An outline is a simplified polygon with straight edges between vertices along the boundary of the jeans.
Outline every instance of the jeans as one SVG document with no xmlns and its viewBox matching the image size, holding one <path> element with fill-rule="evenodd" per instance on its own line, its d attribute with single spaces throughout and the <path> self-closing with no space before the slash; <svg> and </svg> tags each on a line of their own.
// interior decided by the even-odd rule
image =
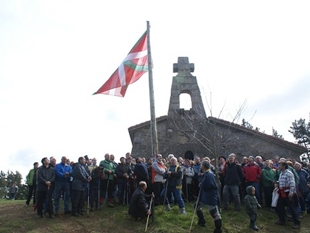
<svg viewBox="0 0 310 233">
<path fill-rule="evenodd" d="M 267 207 L 271 207 L 272 198 L 272 194 L 274 189 L 274 187 L 264 187 L 263 190 L 264 190 L 265 204 Z"/>
<path fill-rule="evenodd" d="M 229 202 L 230 192 L 231 192 L 234 199 L 235 208 L 236 210 L 240 210 L 240 203 L 239 186 L 237 185 L 225 185 L 223 189 L 223 196 L 224 208 L 228 208 L 229 204 Z"/>
<path fill-rule="evenodd" d="M 55 197 L 54 201 L 55 213 L 58 213 L 59 211 L 59 201 L 62 193 L 63 191 L 64 206 L 64 210 L 65 212 L 70 210 L 70 191 L 69 182 L 63 182 L 57 181 L 55 185 Z"/>
<path fill-rule="evenodd" d="M 129 199 L 127 180 L 126 181 L 125 179 L 123 183 L 119 183 L 118 186 L 118 194 L 119 204 L 126 204 L 126 201 L 129 202 Z"/>
<path fill-rule="evenodd" d="M 55 184 L 52 184 L 48 190 L 47 191 L 44 205 L 44 209 L 46 210 L 51 208 L 52 212 L 51 210 L 51 214 L 55 213 L 53 211 L 53 204 L 54 194 L 55 188 Z M 49 205 L 52 205 L 50 208 Z M 46 214 L 46 211 L 45 212 Z"/>
<path fill-rule="evenodd" d="M 152 188 L 153 186 L 153 190 L 155 197 L 155 205 L 161 205 L 162 203 L 160 196 L 161 192 L 163 188 L 163 183 L 161 182 L 154 182 Z"/>
<path fill-rule="evenodd" d="M 11 200 L 15 200 L 16 193 L 10 193 L 10 198 Z"/>
<path fill-rule="evenodd" d="M 167 195 L 166 197 L 165 204 L 169 204 L 169 200 L 171 200 L 171 194 L 173 194 L 175 200 L 178 204 L 180 209 L 185 207 L 184 202 L 181 195 L 181 190 L 174 187 L 169 187 L 169 185 L 167 191 L 166 195 Z M 164 198 L 166 187 L 162 190 L 162 191 L 160 195 L 162 197 L 160 198 Z"/>
<path fill-rule="evenodd" d="M 52 193 L 51 195 L 50 189 L 45 191 L 38 191 L 37 194 L 37 214 L 41 216 L 43 215 L 43 210 L 44 208 L 44 213 L 53 214 Z"/>
<path fill-rule="evenodd" d="M 255 226 L 255 223 L 257 219 L 257 214 L 255 213 L 251 214 L 249 214 L 250 220 L 250 226 L 253 227 Z"/>
<path fill-rule="evenodd" d="M 306 208 L 307 212 L 310 212 L 310 193 L 309 193 L 306 198 L 305 201 Z"/>
<path fill-rule="evenodd" d="M 280 221 L 282 222 L 286 222 L 287 218 L 285 208 L 286 205 L 291 214 L 294 221 L 294 224 L 300 225 L 300 220 L 298 212 L 297 214 L 298 198 L 297 196 L 294 192 L 293 198 L 291 199 L 288 198 L 288 193 L 286 193 L 286 197 L 282 197 L 280 193 L 276 209 L 276 214 L 277 212 Z"/>
<path fill-rule="evenodd" d="M 36 202 L 36 185 L 29 185 L 28 188 L 28 196 L 26 202 L 26 203 L 28 206 L 30 202 L 33 195 L 33 204 L 37 203 Z"/>
<path fill-rule="evenodd" d="M 86 191 L 82 190 L 73 190 L 72 208 L 72 213 L 78 213 L 78 214 L 82 213 L 83 208 L 84 206 L 86 194 Z"/>
<path fill-rule="evenodd" d="M 99 197 L 103 198 L 107 198 L 111 200 L 113 199 L 114 183 L 114 181 L 113 180 L 103 179 L 105 180 L 101 180 L 101 184 L 100 185 L 101 191 L 100 195 L 102 195 Z"/>
<path fill-rule="evenodd" d="M 287 196 L 288 194 L 287 192 L 285 197 L 280 196 L 282 195 L 280 194 L 277 205 L 276 210 L 276 214 L 277 212 L 280 221 L 282 222 L 286 222 L 287 218 L 285 208 L 285 206 L 287 206 L 291 214 L 294 221 L 294 224 L 300 225 L 300 220 L 299 215 L 297 212 L 298 198 L 296 194 L 295 193 L 292 199 L 291 199 Z"/>
</svg>

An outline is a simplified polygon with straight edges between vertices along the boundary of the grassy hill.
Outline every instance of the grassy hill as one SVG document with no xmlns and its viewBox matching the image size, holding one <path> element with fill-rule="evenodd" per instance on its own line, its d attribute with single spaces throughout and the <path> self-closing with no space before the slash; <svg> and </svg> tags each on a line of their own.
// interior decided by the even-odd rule
<svg viewBox="0 0 310 233">
<path fill-rule="evenodd" d="M 0 200 L 0 231 L 5 233 L 14 232 L 18 233 L 27 232 L 35 233 L 42 232 L 74 232 L 93 233 L 102 232 L 125 233 L 132 233 L 145 232 L 145 221 L 135 221 L 128 216 L 127 211 L 127 206 L 117 206 L 113 208 L 106 207 L 101 210 L 97 210 L 90 212 L 90 216 L 71 217 L 71 215 L 65 215 L 61 213 L 54 219 L 44 218 L 46 219 L 37 219 L 32 207 L 24 207 L 24 201 L 20 200 L 10 201 L 12 200 Z M 194 209 L 192 204 L 187 203 L 186 206 L 187 215 L 180 215 L 178 206 L 174 206 L 170 212 L 163 211 L 163 207 L 159 206 L 155 207 L 155 217 L 154 222 L 150 222 L 147 232 L 158 233 L 190 232 L 189 231 Z M 287 226 L 278 226 L 273 223 L 277 218 L 276 214 L 265 208 L 259 210 L 257 225 L 260 229 L 259 232 L 264 233 L 279 232 L 288 233 L 295 232 L 310 233 L 310 215 L 305 215 L 302 220 L 300 230 L 291 230 L 292 222 L 288 222 Z M 255 232 L 249 228 L 249 219 L 243 208 L 242 212 L 228 211 L 222 211 L 223 225 L 223 233 Z M 197 225 L 197 218 L 196 215 L 191 233 L 213 232 L 214 226 L 213 221 L 209 215 L 205 213 L 207 224 L 205 228 Z"/>
</svg>

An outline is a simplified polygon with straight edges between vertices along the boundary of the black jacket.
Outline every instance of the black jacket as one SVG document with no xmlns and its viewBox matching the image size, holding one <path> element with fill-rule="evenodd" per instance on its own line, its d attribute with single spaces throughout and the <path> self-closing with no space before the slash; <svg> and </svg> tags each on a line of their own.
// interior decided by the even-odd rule
<svg viewBox="0 0 310 233">
<path fill-rule="evenodd" d="M 89 175 L 86 170 L 83 164 L 78 163 L 74 165 L 72 174 L 73 178 L 72 185 L 72 190 L 85 191 L 87 187 L 88 179 Z"/>
<path fill-rule="evenodd" d="M 149 179 L 149 176 L 147 165 L 141 162 L 137 162 L 134 168 L 134 175 L 135 175 L 137 180 L 137 184 L 139 184 L 140 181 L 144 181 L 148 183 Z"/>
<path fill-rule="evenodd" d="M 98 189 L 100 186 L 100 182 L 104 180 L 104 174 L 103 169 L 100 169 L 100 167 L 97 167 L 92 170 L 91 175 L 92 179 L 90 183 L 91 189 Z"/>
<path fill-rule="evenodd" d="M 52 186 L 54 185 L 55 179 L 55 172 L 53 167 L 52 166 L 46 167 L 43 165 L 39 167 L 37 171 L 37 191 L 46 191 L 48 190 L 48 186 L 46 184 L 47 181 L 50 181 Z"/>
<path fill-rule="evenodd" d="M 150 195 L 146 195 L 143 190 L 140 187 L 136 189 L 131 198 L 128 212 L 131 216 L 137 219 L 138 218 L 145 218 L 147 214 L 148 210 L 148 206 L 147 199 L 148 199 L 152 196 Z"/>
<path fill-rule="evenodd" d="M 177 188 L 181 189 L 182 185 L 182 178 L 183 174 L 180 166 L 179 166 L 173 165 L 175 166 L 170 166 L 169 171 L 171 172 L 170 177 L 167 173 L 167 171 L 164 175 L 164 178 L 169 180 L 168 183 L 168 187 L 173 188 Z"/>
<path fill-rule="evenodd" d="M 235 163 L 229 164 L 231 163 L 227 163 L 227 164 L 224 170 L 224 181 L 225 185 L 239 185 L 242 180 L 243 180 L 244 176 L 242 171 L 241 166 Z"/>
<path fill-rule="evenodd" d="M 132 172 L 128 164 L 120 164 L 122 163 L 118 164 L 115 170 L 115 173 L 117 177 L 116 180 L 118 185 L 119 184 L 123 185 L 126 179 L 123 175 L 126 173 L 127 173 L 127 175 L 131 178 L 132 174 L 131 174 Z"/>
</svg>

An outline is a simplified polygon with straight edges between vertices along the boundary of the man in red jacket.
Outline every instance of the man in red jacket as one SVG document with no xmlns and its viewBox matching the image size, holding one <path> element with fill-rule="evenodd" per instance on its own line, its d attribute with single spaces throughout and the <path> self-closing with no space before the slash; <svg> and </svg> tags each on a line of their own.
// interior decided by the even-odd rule
<svg viewBox="0 0 310 233">
<path fill-rule="evenodd" d="M 245 166 L 244 166 L 242 170 L 244 174 L 246 183 L 246 187 L 250 186 L 250 185 L 254 187 L 255 189 L 255 195 L 259 203 L 261 204 L 261 202 L 259 190 L 259 181 L 262 174 L 262 172 L 260 166 L 256 163 L 254 162 L 254 158 L 253 156 L 249 156 L 248 160 L 248 164 Z"/>
</svg>

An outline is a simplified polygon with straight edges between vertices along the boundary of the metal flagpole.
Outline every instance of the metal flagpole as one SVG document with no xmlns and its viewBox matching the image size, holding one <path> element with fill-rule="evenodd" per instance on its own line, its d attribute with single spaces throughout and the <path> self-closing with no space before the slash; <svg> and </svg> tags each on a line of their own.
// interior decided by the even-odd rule
<svg viewBox="0 0 310 233">
<path fill-rule="evenodd" d="M 157 130 L 155 113 L 154 94 L 153 82 L 152 65 L 151 49 L 150 44 L 150 25 L 148 20 L 147 23 L 147 45 L 148 61 L 148 65 L 149 83 L 149 87 L 150 105 L 150 109 L 151 119 L 150 123 L 151 133 L 151 137 L 152 143 L 151 141 L 152 156 L 150 157 L 153 157 L 157 155 L 158 153 L 158 143 Z"/>
</svg>

